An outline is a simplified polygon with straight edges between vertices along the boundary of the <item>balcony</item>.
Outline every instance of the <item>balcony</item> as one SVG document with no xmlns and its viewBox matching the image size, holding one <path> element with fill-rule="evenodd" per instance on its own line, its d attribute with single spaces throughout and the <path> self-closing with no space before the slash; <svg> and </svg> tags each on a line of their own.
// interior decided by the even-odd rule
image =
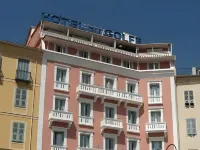
<svg viewBox="0 0 200 150">
<path fill-rule="evenodd" d="M 20 70 L 16 70 L 16 75 L 15 79 L 16 81 L 20 81 L 30 83 L 31 81 L 31 73 L 27 71 Z"/>
<path fill-rule="evenodd" d="M 79 117 L 79 123 L 80 125 L 93 126 L 93 118 L 92 117 L 80 116 Z"/>
<path fill-rule="evenodd" d="M 63 146 L 51 145 L 51 150 L 67 150 L 66 146 Z"/>
<path fill-rule="evenodd" d="M 73 115 L 72 113 L 63 111 L 51 110 L 51 112 L 49 114 L 49 125 L 50 127 L 52 123 L 55 122 L 61 122 L 68 123 L 68 127 L 69 129 L 73 121 Z"/>
<path fill-rule="evenodd" d="M 64 91 L 69 91 L 69 84 L 64 82 L 54 81 L 54 89 Z"/>
<path fill-rule="evenodd" d="M 101 129 L 103 133 L 104 129 L 111 129 L 118 130 L 118 136 L 120 134 L 123 128 L 123 125 L 122 120 L 115 119 L 109 118 L 103 118 L 101 121 Z"/>
<path fill-rule="evenodd" d="M 162 97 L 158 96 L 160 97 L 148 97 L 148 104 L 162 104 Z"/>
<path fill-rule="evenodd" d="M 141 105 L 143 102 L 142 97 L 140 95 L 126 92 L 125 91 L 121 91 L 112 89 L 109 89 L 102 87 L 94 85 L 82 84 L 80 83 L 77 88 L 77 92 L 78 96 L 83 93 L 97 97 L 102 97 L 103 99 L 108 98 L 118 100 L 119 103 L 118 104 L 122 101 L 126 102 L 125 103 L 125 104 L 129 103 L 133 103 Z"/>
<path fill-rule="evenodd" d="M 164 122 L 160 123 L 147 123 L 146 126 L 146 132 L 148 137 L 148 133 L 153 133 L 164 132 L 164 133 L 166 137 L 167 127 L 166 123 L 162 123 Z"/>
<path fill-rule="evenodd" d="M 127 131 L 130 132 L 139 133 L 140 132 L 139 127 L 140 126 L 136 124 L 132 124 L 128 123 L 127 126 Z"/>
</svg>

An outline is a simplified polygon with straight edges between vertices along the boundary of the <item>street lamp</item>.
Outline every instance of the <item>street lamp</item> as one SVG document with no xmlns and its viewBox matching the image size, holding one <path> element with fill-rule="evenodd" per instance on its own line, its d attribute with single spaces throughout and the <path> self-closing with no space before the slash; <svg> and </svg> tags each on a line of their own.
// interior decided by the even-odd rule
<svg viewBox="0 0 200 150">
<path fill-rule="evenodd" d="M 171 146 L 174 146 L 176 150 L 177 150 L 176 146 L 173 144 L 169 144 L 171 145 L 167 145 L 169 146 L 165 149 L 167 150 L 169 150 L 167 149 Z"/>
</svg>

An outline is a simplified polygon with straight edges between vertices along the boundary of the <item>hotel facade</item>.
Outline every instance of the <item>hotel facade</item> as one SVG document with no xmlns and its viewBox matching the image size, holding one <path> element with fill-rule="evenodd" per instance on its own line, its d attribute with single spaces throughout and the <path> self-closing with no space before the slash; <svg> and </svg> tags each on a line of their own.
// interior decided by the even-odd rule
<svg viewBox="0 0 200 150">
<path fill-rule="evenodd" d="M 37 150 L 76 150 L 91 150 L 95 149 L 114 150 L 165 150 L 169 144 L 174 144 L 178 149 L 176 107 L 175 92 L 175 81 L 174 77 L 175 71 L 175 56 L 172 55 L 172 44 L 168 43 L 152 44 L 143 44 L 133 43 L 110 37 L 101 35 L 76 28 L 72 22 L 67 26 L 47 21 L 50 15 L 45 15 L 46 20 L 42 21 L 35 27 L 31 27 L 27 38 L 26 45 L 38 48 L 43 50 L 40 97 L 39 108 L 39 115 L 37 141 Z"/>
<path fill-rule="evenodd" d="M 42 57 L 42 53 L 41 49 L 32 48 L 25 46 L 2 41 L 0 41 L 0 150 L 37 150 L 37 142 L 38 120 L 38 116 L 40 93 L 41 69 Z"/>
</svg>

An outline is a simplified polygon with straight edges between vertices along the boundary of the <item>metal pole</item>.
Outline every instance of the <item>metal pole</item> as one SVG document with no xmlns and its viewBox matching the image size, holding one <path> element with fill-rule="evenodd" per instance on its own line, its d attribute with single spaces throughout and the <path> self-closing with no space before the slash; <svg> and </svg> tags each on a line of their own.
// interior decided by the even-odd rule
<svg viewBox="0 0 200 150">
<path fill-rule="evenodd" d="M 173 144 L 169 144 L 171 145 L 167 145 L 169 146 L 165 149 L 167 150 L 169 150 L 167 149 L 171 146 L 174 146 L 176 150 L 177 150 L 176 146 Z"/>
</svg>

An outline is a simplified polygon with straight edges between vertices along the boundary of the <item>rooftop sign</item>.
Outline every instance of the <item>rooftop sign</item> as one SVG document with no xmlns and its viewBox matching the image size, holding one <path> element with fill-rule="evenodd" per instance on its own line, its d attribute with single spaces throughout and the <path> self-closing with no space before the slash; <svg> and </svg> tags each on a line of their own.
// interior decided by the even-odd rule
<svg viewBox="0 0 200 150">
<path fill-rule="evenodd" d="M 141 39 L 127 33 L 114 32 L 114 31 L 106 29 L 102 29 L 97 27 L 82 23 L 78 21 L 73 20 L 65 18 L 61 16 L 58 16 L 46 13 L 42 13 L 42 20 L 43 20 L 59 24 L 66 26 L 72 27 L 75 28 L 86 31 L 110 37 L 121 40 L 131 42 L 129 43 L 137 44 L 135 43 L 139 44 L 141 43 Z"/>
</svg>

